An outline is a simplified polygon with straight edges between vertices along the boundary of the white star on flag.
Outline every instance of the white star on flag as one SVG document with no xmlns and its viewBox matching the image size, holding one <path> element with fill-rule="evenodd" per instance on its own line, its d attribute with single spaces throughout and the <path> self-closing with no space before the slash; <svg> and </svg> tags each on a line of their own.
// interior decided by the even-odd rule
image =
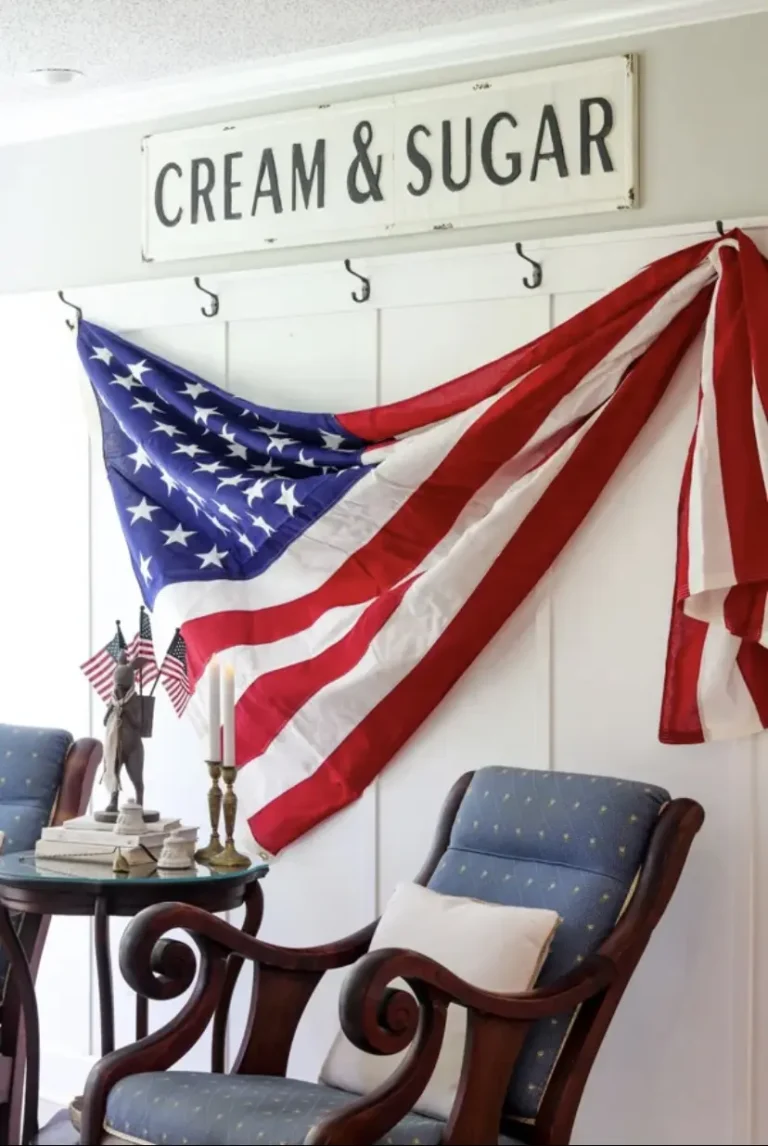
<svg viewBox="0 0 768 1146">
<path fill-rule="evenodd" d="M 177 427 L 172 424 L 158 422 L 155 423 L 155 428 L 150 432 L 155 433 L 163 433 L 173 439 L 176 435 L 185 436 L 183 432 Z"/>
<path fill-rule="evenodd" d="M 136 398 L 130 409 L 142 409 L 151 415 L 160 412 L 160 407 L 153 402 L 152 401 Z"/>
<path fill-rule="evenodd" d="M 115 374 L 110 385 L 117 385 L 122 387 L 129 391 L 135 388 L 141 388 L 141 385 L 132 375 L 122 376 Z"/>
<path fill-rule="evenodd" d="M 207 427 L 209 417 L 214 415 L 220 416 L 220 412 L 215 407 L 207 408 L 195 406 L 194 408 L 195 412 L 194 421 L 197 423 L 201 422 Z"/>
<path fill-rule="evenodd" d="M 134 525 L 140 520 L 152 521 L 152 512 L 159 512 L 159 507 L 148 502 L 145 496 L 136 506 L 127 506 L 128 511 L 133 514 L 130 525 Z"/>
<path fill-rule="evenodd" d="M 215 543 L 211 550 L 207 553 L 197 555 L 201 562 L 201 568 L 205 568 L 209 566 L 215 566 L 219 568 L 223 568 L 222 563 L 223 559 L 228 555 L 227 551 L 218 551 Z"/>
<path fill-rule="evenodd" d="M 150 368 L 146 364 L 146 359 L 144 359 L 139 362 L 132 364 L 127 364 L 127 367 L 133 377 L 139 382 L 141 382 L 144 373 L 149 372 Z"/>
<path fill-rule="evenodd" d="M 268 536 L 272 535 L 276 530 L 262 517 L 249 514 L 254 527 L 260 529 Z"/>
<path fill-rule="evenodd" d="M 257 479 L 248 489 L 243 491 L 244 495 L 248 502 L 249 507 L 255 498 L 264 499 L 264 490 L 271 479 Z"/>
<path fill-rule="evenodd" d="M 257 551 L 253 543 L 245 533 L 241 533 L 237 535 L 237 539 L 248 549 L 251 555 L 255 554 Z"/>
<path fill-rule="evenodd" d="M 296 488 L 286 483 L 281 483 L 281 495 L 276 499 L 275 504 L 284 506 L 290 515 L 294 516 L 294 510 L 301 507 L 301 503 L 296 499 L 294 489 Z"/>
<path fill-rule="evenodd" d="M 138 473 L 142 467 L 146 467 L 151 468 L 153 463 L 142 446 L 138 445 L 135 453 L 127 455 L 129 459 L 135 461 L 135 469 L 134 473 Z"/>
<path fill-rule="evenodd" d="M 188 544 L 187 538 L 196 535 L 194 531 L 185 531 L 180 522 L 174 530 L 160 530 L 167 538 L 165 545 L 178 544 L 186 547 Z"/>
<path fill-rule="evenodd" d="M 191 383 L 187 382 L 183 390 L 180 392 L 181 396 L 188 396 L 195 400 L 196 400 L 204 393 L 209 392 L 207 387 L 199 383 Z"/>
</svg>

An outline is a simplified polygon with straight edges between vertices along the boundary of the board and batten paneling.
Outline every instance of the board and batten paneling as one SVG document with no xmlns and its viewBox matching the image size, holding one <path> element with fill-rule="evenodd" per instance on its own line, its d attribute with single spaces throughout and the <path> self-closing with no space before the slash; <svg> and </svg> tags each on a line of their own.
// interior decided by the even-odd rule
<svg viewBox="0 0 768 1146">
<path fill-rule="evenodd" d="M 266 882 L 265 937 L 280 942 L 320 942 L 353 930 L 376 912 L 397 881 L 411 877 L 424 855 L 443 796 L 460 771 L 487 763 L 512 763 L 647 779 L 703 801 L 708 817 L 677 894 L 624 1000 L 589 1083 L 574 1140 L 583 1144 L 768 1142 L 768 1100 L 755 1083 L 766 1060 L 768 1012 L 766 852 L 759 838 L 768 820 L 765 740 L 687 748 L 662 747 L 656 737 L 674 566 L 675 516 L 681 468 L 695 413 L 695 351 L 676 383 L 636 442 L 607 491 L 552 571 L 361 801 L 280 856 Z M 346 409 L 403 398 L 508 351 L 568 316 L 648 262 L 706 234 L 679 229 L 548 243 L 529 250 L 545 264 L 544 288 L 532 293 L 521 285 L 524 266 L 509 246 L 370 259 L 355 265 L 372 277 L 371 303 L 357 307 L 342 264 L 221 276 L 208 284 L 223 296 L 219 318 L 204 320 L 189 279 L 93 289 L 78 298 L 92 318 L 254 400 L 277 405 Z M 60 639 L 49 652 L 51 669 L 69 683 L 64 716 L 60 696 L 36 695 L 5 665 L 2 718 L 65 719 L 82 732 L 89 703 L 75 669 L 88 639 L 104 641 L 118 615 L 130 629 L 138 599 L 98 456 L 88 472 L 84 422 L 73 415 L 78 397 L 58 307 L 33 297 L 0 305 L 0 333 L 42 412 L 36 436 L 58 485 L 74 481 L 65 509 L 42 482 L 18 483 L 28 456 L 20 434 L 0 454 L 3 515 L 18 528 L 56 514 L 52 536 L 76 555 L 55 576 Z M 79 1033 L 96 1006 L 84 924 L 67 948 L 48 946 L 41 974 L 46 1096 L 63 1098 L 80 1085 L 95 1045 Z M 155 738 L 147 745 L 148 801 L 205 825 L 205 773 L 198 741 L 187 724 L 160 710 Z M 2 624 L 22 638 L 23 617 L 38 618 L 49 583 L 27 554 L 30 571 L 5 561 Z M 305 1016 L 291 1067 L 306 1078 L 316 1070 L 335 1022 L 337 979 L 329 981 Z M 30 367 L 28 350 L 42 322 L 62 328 L 43 365 Z M 117 971 L 119 1040 L 130 1036 L 133 1005 Z M 61 1004 L 61 959 L 67 959 L 67 1023 L 54 1017 Z M 249 985 L 243 975 L 235 1001 L 235 1027 L 242 1023 Z M 27 410 L 11 370 L 4 384 L 21 417 Z M 153 1026 L 171 1009 L 151 1006 Z M 204 1068 L 204 1047 L 188 1061 Z M 70 448 L 61 461 L 62 425 Z M 8 500 L 25 496 L 25 514 Z M 98 733 L 101 711 L 93 704 L 94 731 Z"/>
</svg>

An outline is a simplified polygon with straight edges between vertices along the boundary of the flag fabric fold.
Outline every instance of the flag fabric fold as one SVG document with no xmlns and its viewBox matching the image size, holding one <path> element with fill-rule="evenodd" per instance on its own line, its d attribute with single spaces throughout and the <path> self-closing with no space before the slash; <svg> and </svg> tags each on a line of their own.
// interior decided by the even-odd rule
<svg viewBox="0 0 768 1146">
<path fill-rule="evenodd" d="M 238 790 L 256 840 L 274 853 L 356 798 L 425 719 L 552 564 L 591 508 L 657 404 L 699 331 L 704 330 L 698 416 L 680 490 L 678 552 L 660 729 L 664 742 L 691 742 L 749 734 L 768 725 L 768 625 L 766 619 L 768 519 L 768 339 L 763 333 L 768 295 L 768 268 L 751 240 L 737 231 L 658 261 L 572 319 L 511 354 L 410 400 L 336 416 L 269 409 L 246 401 L 92 324 L 81 321 L 77 345 L 100 404 L 105 464 L 135 572 L 157 629 L 171 635 L 178 625 L 185 648 L 184 676 L 193 695 L 213 654 L 224 654 L 236 667 Z"/>
</svg>

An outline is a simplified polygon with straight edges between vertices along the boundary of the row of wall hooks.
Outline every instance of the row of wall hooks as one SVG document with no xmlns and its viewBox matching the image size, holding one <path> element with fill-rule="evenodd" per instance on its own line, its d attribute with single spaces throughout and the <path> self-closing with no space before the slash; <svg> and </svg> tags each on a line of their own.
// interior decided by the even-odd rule
<svg viewBox="0 0 768 1146">
<path fill-rule="evenodd" d="M 522 279 L 523 285 L 530 290 L 538 289 L 542 285 L 543 277 L 542 265 L 524 252 L 521 242 L 517 242 L 514 246 L 519 257 L 529 263 L 532 269 L 530 275 L 524 275 Z M 359 280 L 360 286 L 351 292 L 351 298 L 355 303 L 362 304 L 368 301 L 371 295 L 371 279 L 353 269 L 350 258 L 345 258 L 344 265 L 346 271 Z M 199 276 L 194 276 L 193 283 L 198 290 L 207 296 L 209 300 L 201 308 L 201 314 L 207 318 L 213 318 L 218 315 L 220 307 L 219 295 L 202 284 Z M 61 289 L 57 294 L 63 304 L 75 311 L 75 321 L 66 318 L 67 326 L 73 331 L 83 316 L 81 308 L 67 299 Z M 717 223 L 719 233 L 723 235 L 722 222 Z"/>
</svg>

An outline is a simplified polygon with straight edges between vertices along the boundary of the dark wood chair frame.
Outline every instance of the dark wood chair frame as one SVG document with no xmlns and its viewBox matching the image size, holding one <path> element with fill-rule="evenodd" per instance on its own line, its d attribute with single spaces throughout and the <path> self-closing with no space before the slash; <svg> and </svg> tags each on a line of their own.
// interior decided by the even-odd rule
<svg viewBox="0 0 768 1146">
<path fill-rule="evenodd" d="M 14 926 L 7 912 L 0 908 L 0 942 L 9 960 L 0 1002 L 0 1144 L 21 1142 L 22 1113 L 36 1111 L 39 1098 L 40 1052 L 37 1022 L 25 1024 L 23 1015 L 35 1015 L 34 985 L 51 917 L 23 914 Z M 97 769 L 102 757 L 102 744 L 96 740 L 85 738 L 72 743 L 63 765 L 61 782 L 49 824 L 57 825 L 86 811 Z M 23 1124 L 30 1124 L 26 1116 Z"/>
<path fill-rule="evenodd" d="M 537 1146 L 567 1145 L 590 1069 L 624 990 L 675 889 L 692 842 L 705 817 L 700 805 L 689 799 L 675 799 L 662 808 L 632 900 L 598 952 L 555 984 L 506 997 L 477 989 L 426 957 L 403 949 L 368 950 L 376 922 L 337 943 L 305 949 L 288 949 L 265 943 L 196 908 L 174 903 L 147 908 L 130 923 L 119 951 L 122 974 L 133 989 L 153 999 L 175 998 L 194 984 L 193 992 L 174 1020 L 139 1042 L 116 1051 L 93 1066 L 85 1089 L 80 1142 L 92 1146 L 106 1142 L 104 1124 L 108 1094 L 118 1081 L 135 1073 L 167 1070 L 193 1047 L 213 1017 L 212 1071 L 223 1072 L 227 1015 L 235 983 L 244 960 L 254 964 L 254 981 L 246 1030 L 231 1073 L 285 1076 L 291 1044 L 301 1016 L 324 971 L 357 963 L 346 982 L 340 1001 L 341 1028 L 355 1045 L 368 1053 L 391 1054 L 410 1046 L 408 1055 L 387 1083 L 318 1122 L 306 1141 L 316 1144 L 374 1144 L 413 1109 L 432 1072 L 440 1049 L 449 1002 L 467 1008 L 467 1033 L 460 1084 L 441 1142 L 445 1144 L 497 1144 L 500 1131 Z M 571 1011 L 578 1008 L 534 1123 L 504 1122 L 502 1108 L 515 1062 L 532 1023 Z M 448 844 L 455 815 L 473 774 L 459 778 L 447 798 L 429 856 L 416 881 L 426 885 Z M 165 935 L 176 927 L 187 931 L 199 951 L 197 966 L 190 947 Z M 389 986 L 399 976 L 407 981 L 417 997 Z"/>
</svg>

